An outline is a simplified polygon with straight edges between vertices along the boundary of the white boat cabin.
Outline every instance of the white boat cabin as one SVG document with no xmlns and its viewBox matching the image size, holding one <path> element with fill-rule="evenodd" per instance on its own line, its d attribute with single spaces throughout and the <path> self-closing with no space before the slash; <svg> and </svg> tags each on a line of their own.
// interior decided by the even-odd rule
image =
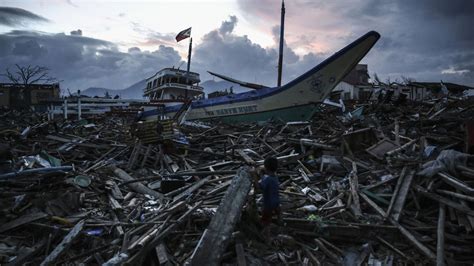
<svg viewBox="0 0 474 266">
<path fill-rule="evenodd" d="M 203 88 L 199 86 L 200 78 L 198 73 L 194 72 L 186 72 L 188 71 L 172 68 L 164 68 L 151 77 L 147 79 L 147 85 L 144 92 L 144 96 L 149 98 L 151 100 L 166 100 L 170 101 L 174 100 L 195 99 L 203 97 Z"/>
</svg>

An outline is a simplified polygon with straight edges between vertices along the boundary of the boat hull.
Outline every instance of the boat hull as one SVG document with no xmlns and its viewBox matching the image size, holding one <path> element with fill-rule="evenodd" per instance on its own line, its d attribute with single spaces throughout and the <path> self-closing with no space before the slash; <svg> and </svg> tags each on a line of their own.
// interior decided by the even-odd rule
<svg viewBox="0 0 474 266">
<path fill-rule="evenodd" d="M 315 111 L 316 105 L 324 101 L 343 77 L 349 73 L 374 45 L 381 36 L 375 32 L 369 32 L 313 68 L 284 86 L 272 88 L 264 88 L 242 93 L 207 99 L 198 100 L 192 103 L 191 108 L 186 114 L 185 120 L 206 120 L 217 119 L 229 122 L 254 121 L 264 121 L 272 118 L 284 121 L 293 121 L 310 120 Z M 180 109 L 180 105 L 175 106 L 167 106 L 164 111 L 167 116 L 173 117 Z M 157 119 L 159 113 L 155 110 L 143 112 L 146 119 Z"/>
<path fill-rule="evenodd" d="M 185 119 L 190 121 L 195 120 L 207 121 L 217 119 L 224 122 L 228 123 L 243 122 L 266 121 L 271 119 L 275 119 L 283 121 L 306 121 L 311 119 L 315 112 L 317 104 L 307 104 L 307 105 L 284 107 L 283 108 L 257 112 L 251 112 L 239 114 L 232 114 L 217 116 L 200 117 L 190 118 Z M 152 120 L 158 118 L 157 114 L 152 114 L 152 112 L 148 112 L 147 120 Z M 173 113 L 168 114 L 173 117 L 174 113 Z"/>
</svg>

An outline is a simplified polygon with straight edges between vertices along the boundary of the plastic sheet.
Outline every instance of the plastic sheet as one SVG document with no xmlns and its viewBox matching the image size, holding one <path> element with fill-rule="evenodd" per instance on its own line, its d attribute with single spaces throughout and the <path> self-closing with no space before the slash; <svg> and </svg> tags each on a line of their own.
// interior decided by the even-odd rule
<svg viewBox="0 0 474 266">
<path fill-rule="evenodd" d="M 442 171 L 447 171 L 455 176 L 457 174 L 456 170 L 456 166 L 460 165 L 461 166 L 466 166 L 467 160 L 471 155 L 467 154 L 453 150 L 444 150 L 437 156 L 436 160 L 430 161 L 426 163 L 422 166 L 422 170 L 418 172 L 418 175 L 429 177 L 431 177 Z"/>
</svg>

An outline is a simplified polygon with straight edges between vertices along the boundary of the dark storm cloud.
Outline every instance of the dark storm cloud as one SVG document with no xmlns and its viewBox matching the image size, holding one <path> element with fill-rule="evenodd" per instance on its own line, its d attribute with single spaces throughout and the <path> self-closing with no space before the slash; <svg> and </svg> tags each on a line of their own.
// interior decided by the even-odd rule
<svg viewBox="0 0 474 266">
<path fill-rule="evenodd" d="M 194 48 L 193 66 L 202 73 L 203 80 L 211 77 L 205 73 L 206 69 L 246 81 L 259 83 L 271 86 L 275 85 L 277 77 L 278 51 L 274 48 L 265 48 L 253 42 L 246 36 L 238 36 L 232 32 L 239 20 L 234 16 L 230 16 L 228 20 L 223 22 L 220 27 L 206 34 L 198 45 Z M 317 63 L 321 61 L 321 58 L 312 53 L 300 58 L 297 54 L 284 44 L 284 55 L 285 69 L 283 77 L 283 81 L 288 81 L 306 71 Z M 276 27 L 274 31 L 276 35 L 280 28 Z M 278 42 L 278 37 L 274 36 L 275 41 Z"/>
<path fill-rule="evenodd" d="M 303 45 L 300 41 L 294 40 L 296 34 L 303 33 L 314 38 L 307 41 L 328 45 L 333 52 L 370 30 L 376 30 L 383 36 L 378 43 L 368 55 L 364 61 L 369 63 L 369 71 L 378 73 L 380 77 L 394 78 L 402 75 L 415 78 L 417 80 L 439 81 L 441 79 L 470 85 L 474 85 L 474 72 L 468 67 L 474 65 L 472 50 L 474 46 L 474 33 L 471 25 L 474 25 L 474 1 L 468 0 L 447 1 L 441 0 L 400 0 L 396 1 L 382 0 L 358 0 L 332 1 L 314 0 L 308 1 L 302 0 L 286 1 L 287 11 L 286 36 L 291 44 Z M 279 1 L 263 0 L 257 2 L 248 0 L 239 0 L 239 6 L 245 13 L 250 23 L 260 21 L 263 17 L 272 24 L 279 24 Z"/>
<path fill-rule="evenodd" d="M 142 79 L 150 76 L 163 67 L 178 66 L 182 60 L 178 52 L 170 46 L 175 44 L 174 33 L 164 34 L 153 31 L 135 23 L 134 29 L 148 35 L 147 40 L 152 47 L 157 47 L 153 52 L 143 51 L 137 47 L 130 47 L 127 52 L 120 52 L 116 44 L 102 40 L 82 36 L 80 30 L 71 31 L 71 35 L 17 30 L 0 35 L 0 72 L 14 64 L 25 65 L 38 65 L 45 66 L 51 69 L 51 75 L 62 81 L 63 89 L 69 88 L 73 90 L 91 87 L 105 87 L 115 89 L 121 89 Z M 231 15 L 228 20 L 222 22 L 221 26 L 205 35 L 194 48 L 191 70 L 201 73 L 203 82 L 211 77 L 205 72 L 208 70 L 215 71 L 244 80 L 262 83 L 270 86 L 275 85 L 278 55 L 275 48 L 265 48 L 253 42 L 246 36 L 239 36 L 233 33 L 239 19 Z M 302 73 L 323 59 L 315 54 L 310 54 L 300 57 L 285 44 L 284 48 L 285 54 L 285 69 L 283 77 L 286 81 Z M 278 41 L 278 27 L 274 27 L 276 46 Z M 173 43 L 169 45 L 161 44 L 164 42 Z"/>
<path fill-rule="evenodd" d="M 115 89 L 121 89 L 151 75 L 162 67 L 168 67 L 178 63 L 181 59 L 177 51 L 169 47 L 160 46 L 154 52 L 143 52 L 136 48 L 131 48 L 129 53 L 120 52 L 115 44 L 102 40 L 76 35 L 54 34 L 26 31 L 13 31 L 0 35 L 0 73 L 8 67 L 13 68 L 14 64 L 25 65 L 38 65 L 48 67 L 51 71 L 51 75 L 62 81 L 61 85 L 63 89 L 70 88 L 71 90 L 84 89 L 92 86 L 97 87 L 105 87 Z"/>
<path fill-rule="evenodd" d="M 20 8 L 6 7 L 0 7 L 0 25 L 13 26 L 20 26 L 25 24 L 25 22 L 48 22 L 48 19 L 38 15 L 26 10 Z"/>
</svg>

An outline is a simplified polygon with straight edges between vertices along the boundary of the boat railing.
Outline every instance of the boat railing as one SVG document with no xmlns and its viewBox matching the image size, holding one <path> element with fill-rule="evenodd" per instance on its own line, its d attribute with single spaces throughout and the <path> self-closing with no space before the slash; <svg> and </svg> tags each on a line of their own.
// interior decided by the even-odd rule
<svg viewBox="0 0 474 266">
<path fill-rule="evenodd" d="M 167 88 L 175 88 L 188 90 L 203 91 L 203 87 L 195 85 L 189 85 L 178 83 L 165 83 L 161 85 L 153 88 L 148 88 L 145 90 L 145 94 L 162 89 Z"/>
</svg>

